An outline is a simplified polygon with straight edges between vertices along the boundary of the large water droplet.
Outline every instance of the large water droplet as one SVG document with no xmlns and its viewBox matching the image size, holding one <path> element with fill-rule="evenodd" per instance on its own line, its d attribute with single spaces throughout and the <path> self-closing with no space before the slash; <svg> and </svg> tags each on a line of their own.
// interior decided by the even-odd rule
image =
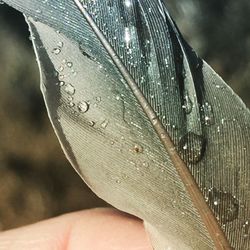
<svg viewBox="0 0 250 250">
<path fill-rule="evenodd" d="M 222 191 L 215 188 L 213 188 L 208 190 L 207 199 L 208 202 L 211 207 L 218 218 L 219 221 L 224 224 L 230 222 L 234 220 L 238 217 L 239 209 L 239 203 L 237 199 L 231 194 L 227 192 Z"/>
<path fill-rule="evenodd" d="M 205 152 L 206 142 L 205 138 L 203 136 L 199 135 L 196 134 L 192 132 L 188 132 L 185 136 L 183 136 L 179 142 L 178 146 L 178 150 L 183 160 L 187 163 L 198 163 L 203 157 Z"/>
</svg>

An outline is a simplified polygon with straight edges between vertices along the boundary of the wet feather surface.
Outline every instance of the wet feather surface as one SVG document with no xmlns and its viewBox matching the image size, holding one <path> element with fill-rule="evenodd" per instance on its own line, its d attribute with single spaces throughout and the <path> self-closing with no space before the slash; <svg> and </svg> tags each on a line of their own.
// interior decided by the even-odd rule
<svg viewBox="0 0 250 250">
<path fill-rule="evenodd" d="M 166 249 L 167 243 L 174 249 L 209 249 L 218 248 L 176 168 L 175 163 L 164 147 L 155 130 L 153 123 L 145 113 L 141 103 L 135 97 L 124 75 L 78 8 L 74 1 L 34 1 L 5 1 L 26 14 L 28 18 L 41 71 L 42 89 L 50 118 L 64 150 L 72 164 L 94 192 L 117 208 L 135 215 L 144 220 L 146 226 L 151 233 L 155 249 Z M 83 7 L 115 52 L 152 110 L 174 144 L 175 148 L 198 185 L 207 203 L 213 212 L 231 247 L 237 249 L 246 249 L 250 247 L 249 233 L 250 201 L 249 172 L 250 154 L 250 113 L 243 103 L 213 70 L 186 44 L 161 1 L 97 1 L 82 1 Z"/>
</svg>

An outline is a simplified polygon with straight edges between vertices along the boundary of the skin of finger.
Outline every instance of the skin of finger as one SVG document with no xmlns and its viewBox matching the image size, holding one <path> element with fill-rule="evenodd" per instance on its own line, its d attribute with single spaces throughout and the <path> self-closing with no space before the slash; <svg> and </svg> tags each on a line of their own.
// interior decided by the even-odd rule
<svg viewBox="0 0 250 250">
<path fill-rule="evenodd" d="M 52 219 L 21 228 L 0 233 L 0 250 L 25 250 L 29 249 L 36 250 L 119 250 L 152 250 L 150 243 L 141 221 L 131 216 L 124 214 L 112 209 L 92 209 L 68 214 Z"/>
</svg>

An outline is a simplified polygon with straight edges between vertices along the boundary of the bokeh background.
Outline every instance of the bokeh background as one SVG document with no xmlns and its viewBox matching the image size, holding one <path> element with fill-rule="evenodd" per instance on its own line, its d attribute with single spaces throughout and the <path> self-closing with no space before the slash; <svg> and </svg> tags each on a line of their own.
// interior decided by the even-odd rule
<svg viewBox="0 0 250 250">
<path fill-rule="evenodd" d="M 39 74 L 28 32 L 27 26 L 22 15 L 4 4 L 0 4 L 0 231 L 28 224 L 64 213 L 81 209 L 108 205 L 93 194 L 77 175 L 65 158 L 49 122 L 39 87 Z M 250 10 L 250 0 L 165 0 L 171 13 L 185 37 L 202 57 L 216 70 L 241 97 L 250 108 L 250 24 L 249 20 Z"/>
</svg>

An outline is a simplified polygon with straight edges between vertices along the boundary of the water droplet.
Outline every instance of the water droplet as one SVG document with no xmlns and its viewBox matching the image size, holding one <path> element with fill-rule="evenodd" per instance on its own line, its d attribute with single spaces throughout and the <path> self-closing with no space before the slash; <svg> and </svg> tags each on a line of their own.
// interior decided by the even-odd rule
<svg viewBox="0 0 250 250">
<path fill-rule="evenodd" d="M 221 126 L 217 126 L 217 132 L 220 133 L 221 132 L 220 127 Z"/>
<path fill-rule="evenodd" d="M 185 94 L 184 99 L 184 103 L 182 107 L 184 110 L 186 114 L 190 114 L 192 112 L 193 104 L 191 100 L 187 94 Z"/>
<path fill-rule="evenodd" d="M 210 126 L 214 124 L 215 123 L 213 110 L 212 106 L 208 103 L 207 102 L 201 106 L 201 110 L 202 118 L 203 121 L 206 126 Z"/>
<path fill-rule="evenodd" d="M 73 63 L 71 62 L 67 62 L 67 65 L 70 69 L 73 65 Z"/>
<path fill-rule="evenodd" d="M 131 5 L 131 0 L 125 0 L 125 6 L 129 8 L 130 6 L 131 8 L 132 3 Z"/>
<path fill-rule="evenodd" d="M 60 66 L 58 70 L 60 72 L 64 71 L 64 67 L 62 66 Z"/>
<path fill-rule="evenodd" d="M 56 55 L 60 54 L 61 50 L 60 48 L 55 48 L 52 50 L 52 54 L 53 53 Z"/>
<path fill-rule="evenodd" d="M 100 95 L 99 97 L 96 97 L 96 101 L 99 103 L 100 103 L 102 99 L 101 99 Z"/>
<path fill-rule="evenodd" d="M 64 44 L 62 43 L 64 42 L 58 42 L 57 46 L 60 48 L 62 48 Z"/>
<path fill-rule="evenodd" d="M 121 180 L 120 179 L 116 179 L 116 183 L 119 184 L 121 183 Z"/>
<path fill-rule="evenodd" d="M 73 85 L 69 84 L 67 84 L 65 88 L 65 91 L 70 95 L 74 95 L 75 91 L 75 87 L 74 89 Z"/>
<path fill-rule="evenodd" d="M 65 85 L 65 82 L 64 81 L 60 81 L 59 84 L 60 88 L 61 87 Z"/>
<path fill-rule="evenodd" d="M 94 127 L 96 123 L 94 121 L 90 121 L 89 124 L 91 127 Z"/>
<path fill-rule="evenodd" d="M 199 135 L 196 134 L 192 132 L 188 132 L 185 136 L 183 136 L 179 142 L 178 146 L 178 150 L 183 160 L 187 163 L 198 163 L 203 157 L 205 152 L 206 142 L 205 138 L 203 136 Z"/>
<path fill-rule="evenodd" d="M 104 120 L 101 124 L 101 126 L 103 129 L 107 128 L 107 127 L 109 123 L 109 121 L 108 120 Z"/>
<path fill-rule="evenodd" d="M 75 103 L 71 101 L 69 104 L 70 107 L 74 107 L 75 105 Z"/>
<path fill-rule="evenodd" d="M 237 199 L 229 193 L 224 191 L 218 190 L 216 188 L 212 188 L 208 190 L 207 197 L 208 202 L 211 207 L 218 218 L 219 221 L 224 224 L 230 222 L 234 220 L 238 217 L 239 209 L 239 203 Z"/>
<path fill-rule="evenodd" d="M 124 37 L 125 43 L 127 48 L 129 48 L 129 47 L 131 40 L 131 36 L 130 31 L 128 27 L 125 27 L 125 32 Z"/>
<path fill-rule="evenodd" d="M 89 104 L 87 102 L 83 101 L 81 102 L 79 102 L 77 106 L 78 110 L 82 113 L 86 113 L 89 109 Z"/>
<path fill-rule="evenodd" d="M 73 97 L 72 96 L 68 96 L 68 100 L 71 101 L 73 101 Z"/>
</svg>

